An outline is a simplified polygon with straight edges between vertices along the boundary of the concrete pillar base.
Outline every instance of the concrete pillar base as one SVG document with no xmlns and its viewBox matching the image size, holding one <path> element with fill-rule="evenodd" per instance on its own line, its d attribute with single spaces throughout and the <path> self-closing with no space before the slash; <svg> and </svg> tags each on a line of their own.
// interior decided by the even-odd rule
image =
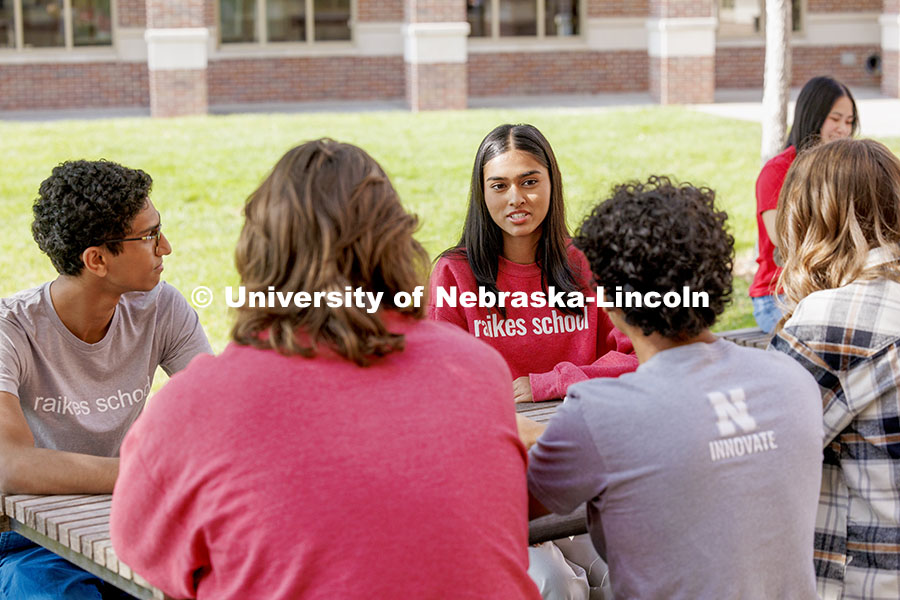
<svg viewBox="0 0 900 600">
<path fill-rule="evenodd" d="M 440 22 L 436 23 L 410 23 L 404 26 L 404 58 L 406 65 L 406 96 L 409 107 L 412 111 L 433 110 L 452 110 L 465 109 L 467 105 L 467 38 L 470 28 L 468 22 Z"/>
<path fill-rule="evenodd" d="M 661 104 L 707 103 L 714 102 L 715 82 L 715 57 L 716 19 L 712 17 L 685 17 L 681 18 L 652 18 L 647 21 L 649 65 L 649 84 L 651 96 Z"/>
<path fill-rule="evenodd" d="M 151 115 L 155 117 L 164 117 L 202 114 L 206 114 L 208 110 L 207 67 L 209 32 L 208 28 L 175 28 L 171 29 L 148 29 L 145 33 L 145 39 L 147 43 Z"/>
</svg>

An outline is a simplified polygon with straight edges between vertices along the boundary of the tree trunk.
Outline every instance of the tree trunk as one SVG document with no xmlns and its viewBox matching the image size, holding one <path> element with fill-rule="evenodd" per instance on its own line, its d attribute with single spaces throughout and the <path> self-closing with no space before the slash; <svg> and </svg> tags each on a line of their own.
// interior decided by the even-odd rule
<svg viewBox="0 0 900 600">
<path fill-rule="evenodd" d="M 786 140 L 787 118 L 787 108 L 790 90 L 791 70 L 791 56 L 790 37 L 792 26 L 792 4 L 790 0 L 765 0 L 766 14 L 766 42 L 762 130 L 761 159 L 763 163 L 777 154 L 782 150 Z"/>
</svg>

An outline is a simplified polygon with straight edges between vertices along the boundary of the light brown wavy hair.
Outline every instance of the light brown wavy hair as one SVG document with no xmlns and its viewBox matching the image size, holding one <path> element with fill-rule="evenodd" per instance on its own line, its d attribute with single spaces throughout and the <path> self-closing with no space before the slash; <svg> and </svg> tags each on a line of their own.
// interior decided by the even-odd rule
<svg viewBox="0 0 900 600">
<path fill-rule="evenodd" d="M 384 294 L 381 305 L 420 319 L 425 317 L 425 305 L 396 308 L 393 303 L 396 292 L 410 292 L 425 282 L 429 264 L 427 253 L 413 237 L 418 224 L 417 218 L 405 211 L 396 192 L 381 166 L 363 150 L 355 146 L 322 138 L 291 149 L 281 158 L 259 188 L 251 194 L 244 208 L 245 222 L 236 247 L 236 266 L 246 292 L 268 291 L 270 286 L 281 292 L 344 291 L 346 287 Z M 292 303 L 287 307 L 249 307 L 246 302 L 238 310 L 231 337 L 239 344 L 275 350 L 284 355 L 316 356 L 319 343 L 328 346 L 347 359 L 365 367 L 373 358 L 404 349 L 404 335 L 389 332 L 378 312 L 370 314 L 358 307 L 319 307 L 299 308 Z"/>
<path fill-rule="evenodd" d="M 799 154 L 788 172 L 778 200 L 776 219 L 776 228 L 785 262 L 779 282 L 787 297 L 787 319 L 800 300 L 815 291 L 840 287 L 855 281 L 885 277 L 900 281 L 900 266 L 896 261 L 900 255 L 900 161 L 882 144 L 872 140 L 843 139 L 815 147 Z M 880 266 L 865 268 L 868 250 L 881 246 L 893 254 L 895 260 Z"/>
</svg>

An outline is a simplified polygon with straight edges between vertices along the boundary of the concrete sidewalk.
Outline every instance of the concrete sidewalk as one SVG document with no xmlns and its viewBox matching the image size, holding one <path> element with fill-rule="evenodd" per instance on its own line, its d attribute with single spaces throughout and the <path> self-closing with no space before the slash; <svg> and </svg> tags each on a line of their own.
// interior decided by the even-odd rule
<svg viewBox="0 0 900 600">
<path fill-rule="evenodd" d="M 861 127 L 859 135 L 865 137 L 900 137 L 900 99 L 893 99 L 882 96 L 877 88 L 851 88 L 857 104 Z M 716 92 L 715 104 L 691 105 L 692 109 L 709 114 L 761 123 L 763 113 L 762 106 L 762 90 L 722 90 Z M 794 88 L 792 91 L 788 122 L 792 122 L 794 103 L 801 88 Z"/>
<path fill-rule="evenodd" d="M 656 105 L 648 93 L 609 93 L 589 95 L 554 95 L 479 97 L 469 97 L 469 109 L 534 109 L 565 112 L 600 112 L 627 107 L 643 107 Z M 209 110 L 210 114 L 348 112 L 403 111 L 407 110 L 403 99 L 376 102 L 356 101 L 311 102 L 263 104 L 212 105 Z M 860 114 L 861 136 L 900 137 L 900 100 L 883 97 L 877 88 L 853 88 L 853 92 Z M 722 117 L 761 122 L 762 114 L 762 89 L 718 90 L 713 104 L 687 105 L 689 109 Z M 53 121 L 67 119 L 93 119 L 149 116 L 149 108 L 129 108 L 85 109 L 22 111 L 0 111 L 0 120 L 21 121 Z M 792 98 L 796 99 L 799 87 L 792 90 Z M 794 110 L 792 101 L 788 111 Z"/>
</svg>

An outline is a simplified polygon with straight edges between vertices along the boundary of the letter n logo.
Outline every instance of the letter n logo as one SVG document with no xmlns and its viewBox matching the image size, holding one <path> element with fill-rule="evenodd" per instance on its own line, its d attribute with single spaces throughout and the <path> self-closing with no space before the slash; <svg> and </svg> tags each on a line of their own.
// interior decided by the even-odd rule
<svg viewBox="0 0 900 600">
<path fill-rule="evenodd" d="M 722 437 L 734 435 L 737 431 L 736 425 L 740 427 L 743 432 L 751 432 L 757 428 L 757 424 L 754 418 L 750 416 L 745 401 L 744 390 L 739 388 L 728 392 L 728 398 L 722 392 L 709 392 L 707 396 L 718 418 L 717 425 L 719 433 Z"/>
</svg>

